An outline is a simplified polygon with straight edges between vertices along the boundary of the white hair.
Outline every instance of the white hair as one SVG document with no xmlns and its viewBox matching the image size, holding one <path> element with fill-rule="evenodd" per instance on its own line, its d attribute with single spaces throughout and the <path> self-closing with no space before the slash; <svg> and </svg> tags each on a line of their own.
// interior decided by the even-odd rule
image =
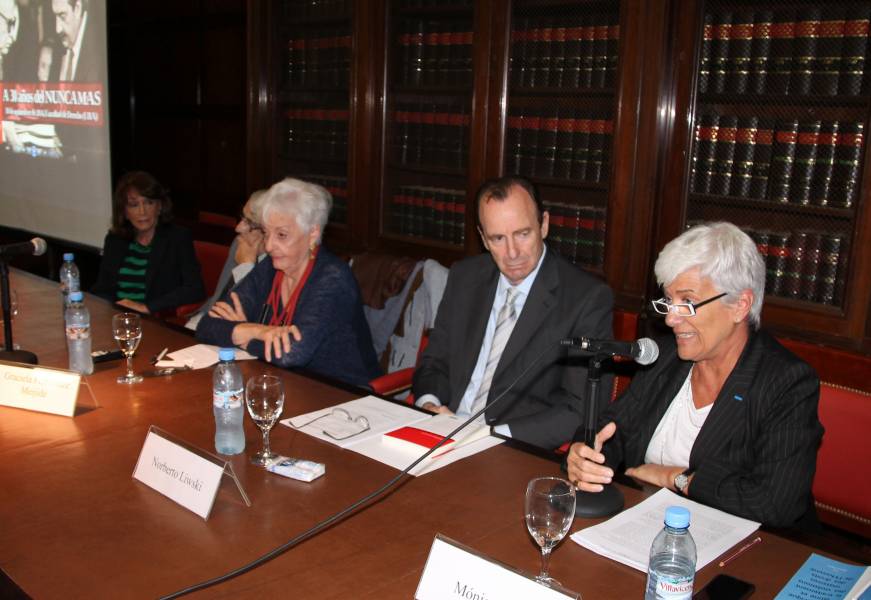
<svg viewBox="0 0 871 600">
<path fill-rule="evenodd" d="M 319 231 L 319 240 L 326 225 L 332 205 L 332 196 L 326 189 L 319 185 L 288 177 L 272 185 L 267 192 L 263 201 L 261 218 L 265 221 L 269 213 L 275 211 L 285 215 L 294 217 L 297 223 L 303 231 L 307 233 L 318 227 Z"/>
<path fill-rule="evenodd" d="M 261 226 L 263 221 L 263 208 L 268 194 L 268 190 L 263 189 L 252 192 L 246 204 L 248 205 L 254 221 Z"/>
<path fill-rule="evenodd" d="M 655 275 L 660 286 L 669 286 L 680 274 L 697 267 L 701 276 L 709 278 L 717 289 L 728 294 L 722 301 L 728 303 L 734 303 L 741 291 L 748 289 L 753 292 L 753 301 L 748 317 L 749 323 L 758 329 L 764 297 L 766 269 L 764 261 L 756 245 L 751 238 L 732 223 L 723 222 L 695 225 L 667 244 L 660 253 L 654 267 Z"/>
</svg>

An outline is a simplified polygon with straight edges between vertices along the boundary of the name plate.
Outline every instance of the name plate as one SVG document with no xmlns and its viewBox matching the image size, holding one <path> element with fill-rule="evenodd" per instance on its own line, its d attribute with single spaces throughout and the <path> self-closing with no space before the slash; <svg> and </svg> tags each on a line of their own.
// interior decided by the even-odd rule
<svg viewBox="0 0 871 600">
<path fill-rule="evenodd" d="M 468 600 L 495 600 L 513 598 L 523 598 L 527 600 L 553 600 L 578 599 L 579 595 L 563 588 L 550 588 L 540 584 L 517 570 L 500 562 L 482 555 L 438 533 L 434 540 L 415 595 L 415 600 L 443 600 L 447 599 Z"/>
<path fill-rule="evenodd" d="M 133 477 L 205 519 L 209 516 L 223 475 L 226 471 L 235 482 L 246 504 L 251 505 L 235 474 L 230 463 L 202 450 L 192 447 L 157 427 L 151 426 L 145 440 L 134 471 Z"/>
<path fill-rule="evenodd" d="M 0 405 L 72 417 L 75 411 L 81 375 L 73 371 L 0 361 Z"/>
</svg>

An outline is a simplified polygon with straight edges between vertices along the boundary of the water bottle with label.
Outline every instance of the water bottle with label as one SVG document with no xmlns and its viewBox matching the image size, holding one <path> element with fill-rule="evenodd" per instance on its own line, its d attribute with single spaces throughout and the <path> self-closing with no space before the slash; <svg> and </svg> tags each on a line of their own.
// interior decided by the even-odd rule
<svg viewBox="0 0 871 600">
<path fill-rule="evenodd" d="M 65 311 L 70 303 L 70 294 L 80 290 L 80 275 L 79 270 L 74 261 L 74 253 L 63 253 L 63 262 L 60 269 L 60 280 L 63 297 L 63 307 Z"/>
<path fill-rule="evenodd" d="M 667 599 L 671 600 L 684 599 L 689 600 L 692 596 L 697 556 L 695 543 L 688 529 L 690 522 L 690 511 L 684 507 L 672 506 L 666 509 L 665 526 L 653 541 L 650 552 L 645 600 Z"/>
<path fill-rule="evenodd" d="M 94 369 L 91 353 L 90 317 L 89 312 L 83 301 L 83 295 L 81 291 L 75 291 L 69 294 L 70 303 L 65 312 L 65 327 L 69 357 L 69 369 L 84 375 L 92 374 Z"/>
<path fill-rule="evenodd" d="M 241 369 L 235 361 L 235 348 L 220 348 L 219 353 L 219 362 L 215 368 L 213 375 L 213 408 L 216 428 L 215 435 L 215 447 L 218 454 L 233 455 L 241 453 L 245 446 L 245 437 L 242 424 L 243 418 L 243 407 L 244 385 Z"/>
</svg>

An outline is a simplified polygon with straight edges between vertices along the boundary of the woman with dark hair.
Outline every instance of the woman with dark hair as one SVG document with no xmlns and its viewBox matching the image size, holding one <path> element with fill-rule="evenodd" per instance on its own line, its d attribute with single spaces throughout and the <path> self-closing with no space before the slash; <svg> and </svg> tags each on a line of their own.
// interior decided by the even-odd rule
<svg viewBox="0 0 871 600">
<path fill-rule="evenodd" d="M 98 278 L 91 292 L 130 309 L 145 313 L 154 313 L 201 301 L 206 295 L 194 249 L 191 233 L 186 229 L 172 224 L 172 203 L 167 190 L 152 176 L 144 171 L 127 173 L 118 181 L 113 198 L 113 225 L 105 239 Z"/>
</svg>

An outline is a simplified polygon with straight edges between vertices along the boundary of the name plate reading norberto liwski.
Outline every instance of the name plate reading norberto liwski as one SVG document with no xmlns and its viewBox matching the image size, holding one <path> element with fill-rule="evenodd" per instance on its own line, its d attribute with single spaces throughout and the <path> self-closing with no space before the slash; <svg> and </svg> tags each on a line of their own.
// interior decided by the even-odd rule
<svg viewBox="0 0 871 600">
<path fill-rule="evenodd" d="M 169 435 L 152 426 L 147 435 L 133 474 L 133 477 L 205 519 L 209 517 L 224 471 L 224 464 L 218 464 L 198 454 L 171 440 Z"/>
<path fill-rule="evenodd" d="M 437 600 L 452 599 L 461 600 L 523 598 L 527 600 L 557 600 L 578 599 L 578 594 L 559 587 L 546 587 L 513 568 L 481 554 L 438 533 L 434 539 L 414 600 Z"/>
<path fill-rule="evenodd" d="M 81 377 L 78 373 L 72 371 L 0 361 L 0 405 L 72 417 L 74 415 Z"/>
</svg>

